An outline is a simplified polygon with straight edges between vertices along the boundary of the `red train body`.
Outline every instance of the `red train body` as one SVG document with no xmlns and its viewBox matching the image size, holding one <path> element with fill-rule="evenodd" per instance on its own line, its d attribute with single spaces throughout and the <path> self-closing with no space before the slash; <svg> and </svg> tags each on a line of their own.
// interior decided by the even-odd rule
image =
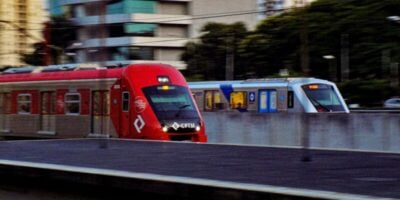
<svg viewBox="0 0 400 200">
<path fill-rule="evenodd" d="M 65 71 L 13 74 L 0 74 L 0 134 L 4 137 L 46 137 L 59 138 L 94 137 L 110 137 L 163 140 L 188 140 L 198 142 L 206 142 L 207 138 L 204 131 L 204 122 L 189 90 L 186 81 L 180 72 L 171 66 L 160 64 L 134 64 L 122 68 L 91 70 Z"/>
</svg>

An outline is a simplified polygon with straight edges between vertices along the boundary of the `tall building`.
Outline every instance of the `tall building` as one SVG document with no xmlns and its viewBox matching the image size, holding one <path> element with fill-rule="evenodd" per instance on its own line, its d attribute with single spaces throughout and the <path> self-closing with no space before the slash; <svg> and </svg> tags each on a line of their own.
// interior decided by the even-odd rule
<svg viewBox="0 0 400 200">
<path fill-rule="evenodd" d="M 11 66 L 20 66 L 25 64 L 20 61 L 20 54 L 25 53 L 30 53 L 33 49 L 32 44 L 43 41 L 42 30 L 44 21 L 46 20 L 46 15 L 44 9 L 44 0 L 0 0 L 0 67 Z"/>
</svg>

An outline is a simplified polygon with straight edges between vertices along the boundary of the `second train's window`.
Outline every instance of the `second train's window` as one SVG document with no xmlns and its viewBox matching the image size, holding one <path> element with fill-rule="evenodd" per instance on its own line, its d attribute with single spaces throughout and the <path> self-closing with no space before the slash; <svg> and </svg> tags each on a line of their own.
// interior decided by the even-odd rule
<svg viewBox="0 0 400 200">
<path fill-rule="evenodd" d="M 70 93 L 72 94 L 66 94 L 65 99 L 65 113 L 68 114 L 79 114 L 80 112 L 80 95 L 75 93 Z"/>
<path fill-rule="evenodd" d="M 222 104 L 221 99 L 220 92 L 216 90 L 207 90 L 209 91 L 205 91 L 205 102 L 204 109 L 207 111 L 216 110 L 220 110 L 224 109 L 223 102 Z"/>
<path fill-rule="evenodd" d="M 31 95 L 29 94 L 19 94 L 18 97 L 18 113 L 21 114 L 30 114 L 31 112 Z"/>
<path fill-rule="evenodd" d="M 231 109 L 243 109 L 247 108 L 247 92 L 243 91 L 239 91 L 241 92 L 232 92 L 230 96 L 230 105 Z"/>
</svg>

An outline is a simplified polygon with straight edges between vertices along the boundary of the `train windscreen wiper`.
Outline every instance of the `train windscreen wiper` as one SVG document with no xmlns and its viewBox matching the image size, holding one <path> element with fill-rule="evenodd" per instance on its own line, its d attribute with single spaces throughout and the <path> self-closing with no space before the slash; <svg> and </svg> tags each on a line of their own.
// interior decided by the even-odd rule
<svg viewBox="0 0 400 200">
<path fill-rule="evenodd" d="M 185 104 L 181 106 L 179 106 L 179 109 L 175 115 L 175 117 L 179 117 L 180 114 L 183 109 L 190 106 L 190 104 Z"/>
<path fill-rule="evenodd" d="M 314 106 L 316 106 L 320 107 L 329 112 L 332 112 L 332 110 L 323 105 L 315 99 L 311 97 L 308 98 L 312 101 L 312 102 Z"/>
</svg>

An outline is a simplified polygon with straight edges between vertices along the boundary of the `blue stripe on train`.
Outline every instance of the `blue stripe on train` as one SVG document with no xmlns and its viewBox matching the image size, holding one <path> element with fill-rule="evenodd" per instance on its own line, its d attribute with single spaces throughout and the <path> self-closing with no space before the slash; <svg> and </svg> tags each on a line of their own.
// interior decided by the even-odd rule
<svg viewBox="0 0 400 200">
<path fill-rule="evenodd" d="M 232 85 L 233 84 L 222 84 L 221 83 L 220 88 L 224 96 L 229 103 L 230 101 L 230 96 L 233 91 L 234 91 Z M 236 109 L 240 112 L 247 112 L 247 109 Z"/>
<path fill-rule="evenodd" d="M 233 88 L 231 84 L 222 84 L 221 83 L 220 88 L 224 96 L 229 103 L 230 101 L 230 94 L 233 92 Z"/>
</svg>

